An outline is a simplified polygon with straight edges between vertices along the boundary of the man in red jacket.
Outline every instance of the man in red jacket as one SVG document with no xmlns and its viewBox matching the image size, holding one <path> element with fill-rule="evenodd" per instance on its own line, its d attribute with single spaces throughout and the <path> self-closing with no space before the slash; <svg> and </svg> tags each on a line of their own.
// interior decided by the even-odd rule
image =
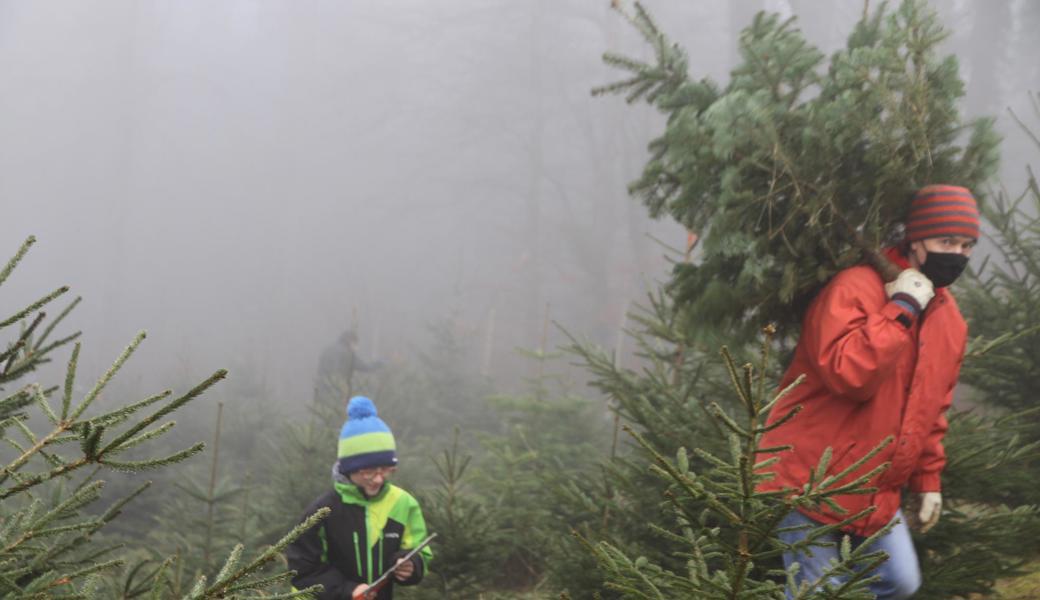
<svg viewBox="0 0 1040 600">
<path fill-rule="evenodd" d="M 841 528 L 857 544 L 895 520 L 897 525 L 876 544 L 891 556 L 878 572 L 882 579 L 870 587 L 880 600 L 909 598 L 920 585 L 920 570 L 905 519 L 900 509 L 902 490 L 907 488 L 914 511 L 909 520 L 925 532 L 938 521 L 941 508 L 940 474 L 946 462 L 942 439 L 947 429 L 945 414 L 950 405 L 966 343 L 967 326 L 948 287 L 963 270 L 979 235 L 979 216 L 975 199 L 966 188 L 934 184 L 915 193 L 907 220 L 905 242 L 888 251 L 888 257 L 903 269 L 896 280 L 886 284 L 873 268 L 863 265 L 840 271 L 815 298 L 804 319 L 802 332 L 793 360 L 780 385 L 783 389 L 802 373 L 807 377 L 770 413 L 777 419 L 799 404 L 803 410 L 787 424 L 764 435 L 763 447 L 794 446 L 772 470 L 776 477 L 760 486 L 763 490 L 802 489 L 827 447 L 833 454 L 826 474 L 841 472 L 891 436 L 894 441 L 851 476 L 855 478 L 886 462 L 891 465 L 869 483 L 879 491 L 870 495 L 845 495 L 834 498 L 847 512 L 841 515 L 824 507 L 817 512 L 793 512 L 780 527 L 836 524 L 872 505 L 876 511 Z M 838 553 L 838 546 L 813 548 L 813 555 L 786 553 L 785 564 L 799 563 L 798 581 L 820 581 L 828 561 Z M 806 528 L 780 535 L 789 543 L 805 538 Z M 821 541 L 839 542 L 841 535 L 837 533 Z"/>
</svg>

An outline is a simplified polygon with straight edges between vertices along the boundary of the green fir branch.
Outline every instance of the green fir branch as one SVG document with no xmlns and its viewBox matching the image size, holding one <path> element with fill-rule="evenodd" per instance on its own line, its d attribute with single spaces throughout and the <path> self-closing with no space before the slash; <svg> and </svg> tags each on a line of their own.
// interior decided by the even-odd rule
<svg viewBox="0 0 1040 600">
<path fill-rule="evenodd" d="M 295 527 L 276 543 L 268 548 L 249 564 L 226 576 L 223 580 L 215 581 L 213 585 L 208 588 L 201 589 L 197 585 L 189 596 L 192 600 L 217 597 L 235 584 L 240 580 L 253 574 L 281 553 L 293 541 L 328 516 L 330 510 L 323 507 Z"/>
<path fill-rule="evenodd" d="M 199 396 L 214 384 L 224 379 L 228 373 L 222 368 L 187 393 L 169 403 L 151 415 L 133 425 L 110 442 L 99 454 L 103 455 L 113 449 L 118 447 L 142 430 Z"/>
<path fill-rule="evenodd" d="M 106 371 L 75 409 L 73 409 L 69 419 L 75 421 L 92 403 L 95 399 L 125 363 L 140 344 L 146 338 L 146 333 L 141 330 L 116 359 L 114 362 Z"/>
<path fill-rule="evenodd" d="M 78 364 L 78 359 L 81 348 L 81 344 L 77 342 L 74 347 L 67 366 L 62 399 L 61 421 L 67 421 L 74 391 L 75 376 Z"/>
<path fill-rule="evenodd" d="M 47 340 L 54 330 L 82 301 L 82 297 L 77 296 L 74 300 L 67 305 L 48 325 L 37 339 L 33 347 L 34 351 L 38 354 L 43 354 L 57 346 L 50 346 L 44 347 L 43 344 Z M 78 331 L 75 335 L 79 335 Z"/>
<path fill-rule="evenodd" d="M 5 351 L 0 353 L 0 362 L 7 361 L 3 369 L 4 375 L 8 372 L 17 358 L 19 351 L 25 348 L 31 338 L 33 332 L 39 325 L 46 316 L 46 313 L 41 311 L 31 323 L 30 325 L 23 330 L 16 341 Z M 26 361 L 30 358 L 33 353 L 27 352 Z"/>
<path fill-rule="evenodd" d="M 6 320 L 0 321 L 0 329 L 10 326 L 12 324 L 20 321 L 33 312 L 34 312 L 65 293 L 69 290 L 68 286 L 61 286 L 48 294 L 35 301 L 20 311 L 17 312 Z"/>
<path fill-rule="evenodd" d="M 0 271 L 0 287 L 7 280 L 10 275 L 27 253 L 29 249 L 36 241 L 35 236 L 29 235 L 16 253 L 6 264 Z"/>
<path fill-rule="evenodd" d="M 120 407 L 109 412 L 90 418 L 89 423 L 94 426 L 102 425 L 110 428 L 126 421 L 141 409 L 166 399 L 172 394 L 172 390 L 165 390 L 135 403 Z"/>
<path fill-rule="evenodd" d="M 81 332 L 76 332 L 63 338 L 54 341 L 33 351 L 39 363 L 42 364 L 49 361 L 51 359 L 45 357 L 56 349 L 74 341 L 81 337 Z"/>
<path fill-rule="evenodd" d="M 98 453 L 98 463 L 108 467 L 120 471 L 134 473 L 145 470 L 159 468 L 180 462 L 197 454 L 205 448 L 205 443 L 199 442 L 192 446 L 164 457 L 135 461 L 113 461 L 107 458 L 102 457 L 102 453 Z"/>
</svg>

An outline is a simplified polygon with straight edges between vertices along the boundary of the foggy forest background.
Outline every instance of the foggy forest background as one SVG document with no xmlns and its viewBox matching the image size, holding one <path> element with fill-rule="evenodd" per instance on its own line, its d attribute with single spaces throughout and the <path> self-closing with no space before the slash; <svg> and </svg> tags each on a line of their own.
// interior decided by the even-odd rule
<svg viewBox="0 0 1040 600">
<path fill-rule="evenodd" d="M 80 368 L 86 388 L 141 328 L 150 337 L 102 398 L 117 404 L 165 387 L 184 389 L 224 366 L 230 377 L 181 414 L 170 446 L 214 438 L 217 404 L 223 404 L 224 447 L 219 476 L 224 485 L 258 499 L 291 427 L 312 422 L 319 355 L 349 328 L 357 328 L 360 356 L 383 366 L 358 378 L 356 388 L 372 396 L 398 437 L 402 481 L 421 488 L 437 479 L 431 459 L 452 446 L 455 426 L 468 451 L 492 457 L 479 435 L 496 432 L 503 397 L 538 396 L 549 374 L 555 391 L 583 399 L 593 416 L 572 450 L 593 457 L 611 452 L 614 417 L 572 358 L 550 354 L 573 337 L 618 353 L 618 362 L 636 366 L 628 315 L 667 275 L 687 241 L 687 232 L 672 221 L 655 221 L 625 190 L 646 162 L 646 144 L 663 128 L 663 117 L 650 107 L 590 96 L 590 89 L 617 78 L 602 61 L 603 51 L 649 56 L 640 36 L 602 0 L 479 0 L 364 2 L 126 2 L 0 2 L 0 199 L 0 237 L 10 255 L 30 233 L 40 240 L 0 295 L 0 312 L 9 313 L 39 290 L 65 283 L 85 299 L 65 325 L 84 332 Z M 959 58 L 967 93 L 960 106 L 967 117 L 993 115 L 1003 140 L 1000 184 L 1013 191 L 1025 186 L 1025 165 L 1037 155 L 1006 109 L 1031 115 L 1029 92 L 1040 90 L 1040 4 L 1032 1 L 931 1 L 951 35 L 945 47 Z M 863 10 L 863 1 L 646 1 L 664 31 L 688 50 L 693 72 L 723 81 L 737 60 L 737 35 L 760 9 L 798 16 L 798 27 L 827 54 L 841 46 Z M 161 537 L 160 505 L 192 506 L 191 489 L 204 495 L 213 452 L 209 450 L 168 474 L 113 475 L 114 484 L 128 489 L 142 478 L 162 480 L 126 510 Z M 307 489 L 322 490 L 340 422 L 333 423 Z M 306 505 L 286 502 L 263 509 L 293 524 Z M 40 376 L 58 381 L 65 364 L 55 360 Z"/>
</svg>

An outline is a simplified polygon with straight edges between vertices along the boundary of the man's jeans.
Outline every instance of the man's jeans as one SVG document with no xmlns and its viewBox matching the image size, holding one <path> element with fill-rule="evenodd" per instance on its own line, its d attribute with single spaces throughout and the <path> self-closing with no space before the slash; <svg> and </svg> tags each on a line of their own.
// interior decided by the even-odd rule
<svg viewBox="0 0 1040 600">
<path fill-rule="evenodd" d="M 900 600 L 910 598 L 920 586 L 921 578 L 917 557 L 910 534 L 900 510 L 895 517 L 899 522 L 883 537 L 878 540 L 870 550 L 883 550 L 890 558 L 878 568 L 875 574 L 880 575 L 881 580 L 870 585 L 870 590 L 881 600 Z M 785 552 L 783 556 L 785 568 L 796 562 L 801 565 L 795 582 L 799 584 L 803 581 L 818 581 L 830 560 L 838 558 L 841 539 L 844 534 L 836 532 L 820 538 L 820 542 L 834 542 L 832 547 L 812 547 L 813 556 L 809 557 L 804 554 Z M 819 527 L 818 523 L 797 511 L 792 511 L 781 523 L 780 527 L 792 527 L 804 525 Z M 801 530 L 781 533 L 779 537 L 783 541 L 790 544 L 805 538 L 810 530 Z M 849 535 L 854 548 L 864 542 L 865 538 Z M 787 598 L 792 598 L 790 589 Z"/>
</svg>

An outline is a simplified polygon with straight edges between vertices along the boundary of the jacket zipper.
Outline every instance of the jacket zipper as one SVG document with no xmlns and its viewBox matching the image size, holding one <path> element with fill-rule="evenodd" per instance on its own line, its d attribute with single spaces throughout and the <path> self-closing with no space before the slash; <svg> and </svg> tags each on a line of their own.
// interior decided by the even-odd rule
<svg viewBox="0 0 1040 600">
<path fill-rule="evenodd" d="M 355 556 L 357 565 L 357 570 L 359 577 L 364 578 L 364 574 L 362 570 L 360 551 L 359 538 L 356 530 L 353 534 L 353 539 L 355 552 Z"/>
<path fill-rule="evenodd" d="M 368 519 L 368 507 L 366 506 L 364 510 L 365 517 L 364 521 L 366 526 L 366 551 L 368 574 L 367 582 L 371 583 L 373 579 L 372 576 L 372 549 L 374 549 L 374 544 L 371 548 L 367 546 L 367 542 L 370 535 Z"/>
</svg>

